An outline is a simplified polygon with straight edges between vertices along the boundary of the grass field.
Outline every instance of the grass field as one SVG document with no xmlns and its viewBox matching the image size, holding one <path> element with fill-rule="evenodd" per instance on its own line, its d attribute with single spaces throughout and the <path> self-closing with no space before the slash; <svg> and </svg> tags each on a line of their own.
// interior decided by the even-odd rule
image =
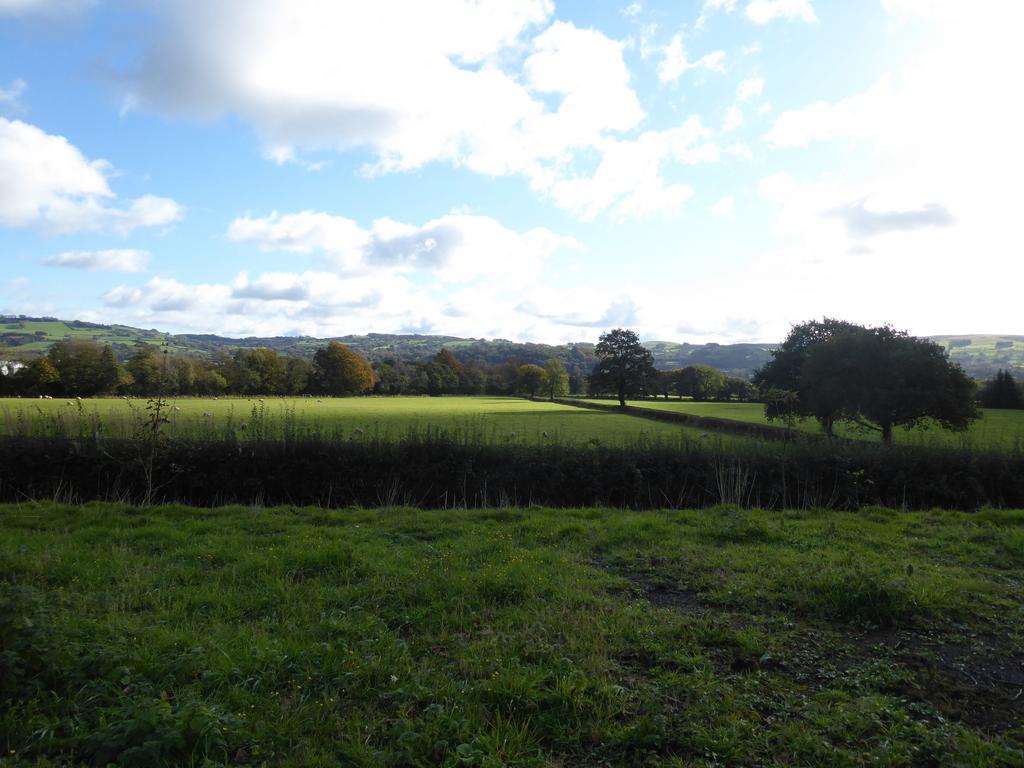
<svg viewBox="0 0 1024 768">
<path fill-rule="evenodd" d="M 6 765 L 107 764 L 127 765 L 478 766 L 1019 766 L 1024 764 L 1024 512 L 902 513 L 892 511 L 768 513 L 725 507 L 697 512 L 515 509 L 431 512 L 398 509 L 226 508 L 63 506 L 42 504 L 0 507 L 0 666 L 0 747 Z"/>
<path fill-rule="evenodd" d="M 978 449 L 996 448 L 1002 450 L 1024 449 L 1024 410 L 981 409 L 982 416 L 965 433 L 956 433 L 936 427 L 912 430 L 896 429 L 894 439 L 899 443 L 909 445 L 964 447 Z M 774 423 L 781 426 L 782 422 L 768 422 L 764 415 L 764 405 L 757 403 L 729 402 L 725 403 L 670 400 L 639 400 L 626 402 L 631 406 L 760 424 Z M 875 441 L 879 439 L 876 433 L 839 424 L 836 431 L 841 436 Z M 797 421 L 796 428 L 812 434 L 821 434 L 820 426 L 814 419 Z M 605 404 L 612 402 L 608 400 L 587 400 Z"/>
<path fill-rule="evenodd" d="M 167 434 L 197 437 L 231 434 L 274 439 L 289 431 L 330 437 L 398 439 L 411 433 L 422 434 L 428 430 L 444 430 L 458 439 L 535 444 L 553 442 L 572 443 L 596 441 L 611 445 L 650 439 L 669 441 L 701 437 L 703 430 L 672 424 L 652 422 L 624 415 L 509 397 L 365 397 L 359 398 L 169 399 Z M 77 434 L 95 429 L 109 436 L 131 436 L 146 418 L 146 400 L 98 399 L 81 401 L 14 399 L 0 399 L 0 433 Z"/>
<path fill-rule="evenodd" d="M 19 354 L 30 353 L 38 354 L 45 353 L 53 343 L 66 338 L 92 340 L 102 343 L 131 346 L 141 342 L 158 344 L 170 339 L 168 348 L 177 351 L 186 351 L 185 348 L 175 343 L 173 337 L 157 331 L 150 331 L 123 326 L 103 326 L 99 327 L 88 325 L 81 326 L 60 320 L 11 320 L 0 323 L 0 343 L 6 334 L 29 335 L 38 335 L 38 340 L 20 344 L 13 349 Z"/>
</svg>

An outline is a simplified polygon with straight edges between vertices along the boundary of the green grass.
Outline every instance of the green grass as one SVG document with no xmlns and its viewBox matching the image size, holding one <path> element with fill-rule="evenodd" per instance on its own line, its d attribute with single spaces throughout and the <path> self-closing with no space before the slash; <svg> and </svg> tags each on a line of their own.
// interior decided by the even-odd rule
<svg viewBox="0 0 1024 768">
<path fill-rule="evenodd" d="M 933 447 L 962 447 L 975 449 L 1024 450 L 1024 410 L 981 409 L 982 416 L 964 433 L 948 431 L 936 426 L 911 430 L 897 429 L 893 435 L 899 444 Z M 768 422 L 764 415 L 764 405 L 757 403 L 719 402 L 699 402 L 662 399 L 627 401 L 630 406 L 759 424 L 773 423 L 782 427 L 782 422 Z M 841 436 L 875 441 L 879 439 L 877 433 L 840 424 L 836 431 Z M 821 434 L 820 425 L 811 418 L 796 422 L 796 429 L 813 434 Z M 587 400 L 607 404 L 609 400 Z"/>
<path fill-rule="evenodd" d="M 235 507 L 210 510 L 40 504 L 0 507 L 0 748 L 8 764 L 459 766 L 919 766 L 1019 766 L 1024 764 L 1024 700 L 1018 694 L 1024 657 L 1024 513 L 764 512 L 725 507 L 699 512 L 516 509 L 443 511 Z"/>
<path fill-rule="evenodd" d="M 166 433 L 171 436 L 219 436 L 264 430 L 267 437 L 274 438 L 293 426 L 300 433 L 342 437 L 399 439 L 412 433 L 422 434 L 429 430 L 444 430 L 458 438 L 536 444 L 552 442 L 571 443 L 594 441 L 615 445 L 651 439 L 669 441 L 698 438 L 703 431 L 684 426 L 647 421 L 626 415 L 579 409 L 558 404 L 507 397 L 364 397 L 360 398 L 271 398 L 171 399 Z M 94 426 L 108 436 L 131 436 L 146 415 L 146 400 L 98 399 L 82 401 L 64 400 L 0 399 L 0 434 L 31 433 L 91 433 Z"/>
</svg>

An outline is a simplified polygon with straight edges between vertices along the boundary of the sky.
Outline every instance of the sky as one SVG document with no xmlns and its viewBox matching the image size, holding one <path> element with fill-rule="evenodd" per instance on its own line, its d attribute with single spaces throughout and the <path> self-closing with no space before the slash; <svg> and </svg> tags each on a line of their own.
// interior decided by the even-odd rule
<svg viewBox="0 0 1024 768">
<path fill-rule="evenodd" d="M 422 333 L 556 343 L 593 340 L 612 327 L 632 327 L 644 338 L 693 342 L 778 341 L 794 323 L 827 316 L 868 324 L 890 323 L 913 334 L 1024 333 L 1024 238 L 1019 224 L 1024 157 L 1020 73 L 1024 71 L 1024 4 L 1015 0 L 579 0 L 375 0 L 371 3 L 311 0 L 0 0 L 0 313 L 53 316 L 182 332 L 245 336 Z"/>
</svg>

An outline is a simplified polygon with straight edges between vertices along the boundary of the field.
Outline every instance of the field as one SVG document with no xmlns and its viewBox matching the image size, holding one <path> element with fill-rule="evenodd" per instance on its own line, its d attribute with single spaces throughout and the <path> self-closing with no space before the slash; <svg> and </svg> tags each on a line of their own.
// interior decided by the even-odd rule
<svg viewBox="0 0 1024 768">
<path fill-rule="evenodd" d="M 164 430 L 171 436 L 200 437 L 246 436 L 274 439 L 288 432 L 337 438 L 396 440 L 411 434 L 421 435 L 431 430 L 445 431 L 455 439 L 528 444 L 598 442 L 614 445 L 652 439 L 670 442 L 700 437 L 704 430 L 638 419 L 627 415 L 580 409 L 557 404 L 507 397 L 407 397 L 305 398 L 170 399 L 167 413 L 171 421 Z M 98 399 L 80 401 L 19 399 L 0 399 L 0 434 L 88 434 L 95 430 L 109 436 L 130 436 L 138 432 L 148 415 L 146 400 Z"/>
<path fill-rule="evenodd" d="M 897 429 L 894 433 L 895 442 L 905 445 L 983 449 L 1014 450 L 1024 449 L 1024 411 L 1011 410 L 981 409 L 982 416 L 965 433 L 957 433 L 935 427 L 911 430 Z M 697 402 L 664 399 L 627 401 L 630 406 L 759 424 L 773 423 L 781 426 L 782 422 L 768 422 L 764 415 L 764 405 L 757 403 L 738 403 Z M 840 424 L 835 431 L 845 437 L 877 441 L 877 433 Z M 813 418 L 796 422 L 796 429 L 812 434 L 821 434 L 820 426 Z M 608 405 L 610 400 L 587 400 Z"/>
<path fill-rule="evenodd" d="M 138 343 L 160 344 L 166 341 L 171 342 L 168 348 L 177 351 L 185 351 L 184 347 L 174 342 L 173 337 L 157 331 L 150 331 L 124 326 L 106 326 L 57 320 L 20 320 L 8 318 L 0 324 L 0 342 L 13 342 L 11 347 L 19 353 L 44 354 L 54 342 L 67 338 L 93 340 L 102 343 L 131 347 Z"/>
<path fill-rule="evenodd" d="M 1024 764 L 1024 512 L 763 512 L 724 507 L 696 512 L 516 509 L 447 511 L 237 507 L 212 509 L 38 504 L 0 507 L 0 665 L 0 744 L 6 764 L 466 766 L 590 766 L 917 765 L 1018 766 Z"/>
</svg>

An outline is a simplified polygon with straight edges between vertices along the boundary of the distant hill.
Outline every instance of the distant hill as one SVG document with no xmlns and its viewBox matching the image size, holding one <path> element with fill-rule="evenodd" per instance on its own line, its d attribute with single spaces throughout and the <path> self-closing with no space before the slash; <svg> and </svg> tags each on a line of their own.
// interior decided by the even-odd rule
<svg viewBox="0 0 1024 768">
<path fill-rule="evenodd" d="M 952 360 L 958 363 L 971 375 L 979 379 L 993 377 L 999 369 L 1009 370 L 1019 381 L 1024 377 L 1024 335 L 946 335 L 930 337 L 935 341 L 946 347 Z"/>
<path fill-rule="evenodd" d="M 111 344 L 119 358 L 126 358 L 137 343 L 166 344 L 174 351 L 202 356 L 211 356 L 241 348 L 267 347 L 288 355 L 311 358 L 317 348 L 332 340 L 340 341 L 372 360 L 391 358 L 414 360 L 426 358 L 445 348 L 452 350 L 462 361 L 495 364 L 514 358 L 526 363 L 541 363 L 553 357 L 562 360 L 572 372 L 579 374 L 590 371 L 594 361 L 593 344 L 552 345 L 431 335 L 383 334 L 352 335 L 325 339 L 309 337 L 251 337 L 239 339 L 207 334 L 170 334 L 153 329 L 44 318 L 0 316 L 0 358 L 24 359 L 44 354 L 54 341 L 65 338 L 87 338 Z M 695 344 L 664 341 L 646 342 L 659 369 L 668 370 L 695 364 L 709 365 L 734 376 L 747 377 L 770 357 L 771 344 Z M 1019 378 L 1024 378 L 1024 336 L 965 335 L 931 337 L 949 349 L 951 358 L 960 363 L 971 376 L 989 378 L 1000 368 L 1011 370 Z"/>
</svg>

